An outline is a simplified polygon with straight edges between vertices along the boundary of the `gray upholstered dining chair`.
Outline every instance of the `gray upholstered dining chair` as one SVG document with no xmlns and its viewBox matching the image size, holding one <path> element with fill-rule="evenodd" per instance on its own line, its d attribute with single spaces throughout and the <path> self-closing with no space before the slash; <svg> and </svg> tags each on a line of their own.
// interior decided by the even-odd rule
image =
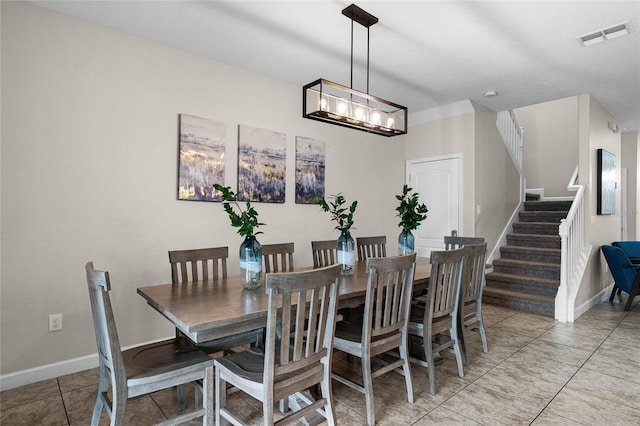
<svg viewBox="0 0 640 426">
<path fill-rule="evenodd" d="M 188 351 L 174 338 L 121 351 L 109 294 L 110 284 L 108 272 L 95 270 L 92 262 L 88 262 L 85 267 L 98 352 L 100 377 L 97 397 L 92 416 L 91 425 L 98 425 L 103 410 L 109 415 L 111 425 L 124 425 L 127 401 L 132 398 L 181 385 L 192 383 L 196 384 L 196 409 L 180 415 L 166 423 L 170 424 L 184 423 L 203 416 L 203 425 L 213 425 L 213 360 L 193 345 Z M 113 401 L 109 395 L 110 386 Z"/>
<path fill-rule="evenodd" d="M 337 240 L 322 240 L 320 241 L 312 241 L 311 243 L 313 260 L 313 267 L 318 268 L 336 264 L 337 260 Z"/>
<path fill-rule="evenodd" d="M 356 238 L 356 242 L 358 257 L 358 261 L 363 261 L 369 258 L 376 257 L 386 257 L 386 236 L 373 236 L 371 237 L 360 237 Z"/>
<path fill-rule="evenodd" d="M 458 311 L 460 307 L 460 296 L 465 248 L 460 249 L 440 251 L 432 251 L 430 255 L 431 265 L 431 273 L 425 303 L 418 299 L 412 304 L 411 313 L 408 330 L 410 335 L 421 337 L 425 361 L 413 357 L 411 361 L 428 368 L 430 394 L 436 394 L 434 354 L 444 351 L 454 352 L 458 367 L 458 373 L 460 377 L 464 377 L 462 353 L 459 330 Z"/>
<path fill-rule="evenodd" d="M 335 369 L 332 378 L 366 395 L 367 421 L 370 426 L 375 425 L 375 412 L 373 386 L 373 379 L 391 371 L 400 372 L 404 375 L 408 401 L 413 404 L 413 388 L 409 363 L 407 330 L 412 294 L 416 253 L 410 255 L 367 259 L 366 267 L 368 272 L 368 279 L 363 316 L 352 316 L 336 325 L 334 348 L 361 359 L 362 385 L 339 373 Z M 372 365 L 375 357 L 397 348 L 400 358 L 390 363 L 379 360 L 386 365 L 374 371 Z"/>
<path fill-rule="evenodd" d="M 221 425 L 224 418 L 236 424 L 244 424 L 227 406 L 225 390 L 228 384 L 262 402 L 264 425 L 273 425 L 274 403 L 294 395 L 304 401 L 305 406 L 298 410 L 289 412 L 285 418 L 279 420 L 277 424 L 288 424 L 318 412 L 325 417 L 329 425 L 336 424 L 331 382 L 331 364 L 340 271 L 340 264 L 323 268 L 289 273 L 268 273 L 264 281 L 268 297 L 266 344 L 264 348 L 256 347 L 215 360 L 216 375 L 216 424 Z M 321 397 L 313 401 L 303 391 L 320 383 Z M 280 327 L 283 334 L 291 339 L 278 339 L 276 331 Z"/>
<path fill-rule="evenodd" d="M 291 272 L 294 268 L 293 258 L 294 248 L 294 242 L 289 243 L 267 244 L 262 244 L 262 253 L 265 273 L 276 272 Z"/>
</svg>

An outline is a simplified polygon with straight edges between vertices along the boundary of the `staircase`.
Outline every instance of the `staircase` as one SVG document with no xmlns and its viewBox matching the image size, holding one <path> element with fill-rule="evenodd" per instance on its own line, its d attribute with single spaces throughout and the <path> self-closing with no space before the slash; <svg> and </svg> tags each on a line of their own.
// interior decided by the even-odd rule
<svg viewBox="0 0 640 426">
<path fill-rule="evenodd" d="M 561 241 L 558 232 L 560 221 L 566 217 L 571 205 L 571 201 L 525 201 L 524 211 L 519 214 L 519 222 L 513 224 L 513 233 L 507 236 L 507 245 L 500 248 L 501 258 L 493 261 L 493 272 L 486 273 L 486 286 L 483 292 L 483 302 L 507 307 L 523 311 L 554 317 L 555 309 L 555 297 L 560 283 Z"/>
</svg>

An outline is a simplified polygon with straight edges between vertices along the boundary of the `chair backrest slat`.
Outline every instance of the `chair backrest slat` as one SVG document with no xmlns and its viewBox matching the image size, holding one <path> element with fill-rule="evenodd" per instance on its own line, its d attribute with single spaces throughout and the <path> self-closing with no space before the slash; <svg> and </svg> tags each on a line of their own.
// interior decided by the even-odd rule
<svg viewBox="0 0 640 426">
<path fill-rule="evenodd" d="M 362 341 L 366 342 L 375 337 L 391 333 L 407 325 L 413 285 L 416 253 L 404 256 L 372 258 L 367 259 L 368 280 L 367 291 L 365 302 Z"/>
<path fill-rule="evenodd" d="M 362 237 L 356 238 L 356 243 L 358 255 L 358 260 L 363 261 L 369 258 L 382 257 L 386 257 L 386 236 L 373 236 L 371 237 Z"/>
<path fill-rule="evenodd" d="M 472 237 L 450 236 L 444 236 L 444 240 L 445 250 L 457 249 L 462 247 L 466 245 L 475 245 L 484 243 L 485 241 L 483 237 Z"/>
<path fill-rule="evenodd" d="M 265 276 L 265 287 L 269 296 L 265 355 L 264 378 L 265 382 L 281 374 L 289 374 L 318 362 L 324 357 L 331 356 L 337 306 L 337 295 L 341 265 L 333 265 L 328 267 L 301 272 L 283 273 L 270 273 Z M 290 336 L 290 338 L 277 339 L 276 327 L 282 327 L 282 336 Z M 275 352 L 279 343 L 280 362 L 276 364 Z"/>
<path fill-rule="evenodd" d="M 319 268 L 331 265 L 336 264 L 337 260 L 337 240 L 323 240 L 321 241 L 312 241 L 311 243 L 312 247 L 313 265 L 314 268 Z"/>
<path fill-rule="evenodd" d="M 98 349 L 98 354 L 111 377 L 111 383 L 121 392 L 127 392 L 126 379 L 126 374 L 112 308 L 110 300 L 109 291 L 111 290 L 108 272 L 95 270 L 92 262 L 88 262 L 85 266 L 88 287 L 97 345 Z"/>
<path fill-rule="evenodd" d="M 276 272 L 291 272 L 294 268 L 293 258 L 294 248 L 294 242 L 289 243 L 267 244 L 262 245 L 262 253 L 265 273 Z"/>
<path fill-rule="evenodd" d="M 483 288 L 485 279 L 485 269 L 486 249 L 487 245 L 485 243 L 473 245 L 465 245 L 466 252 L 463 269 L 462 301 L 466 303 L 477 300 L 479 298 Z"/>
<path fill-rule="evenodd" d="M 459 292 L 462 279 L 463 264 L 465 248 L 442 251 L 432 251 L 430 255 L 431 261 L 431 272 L 427 297 L 428 305 L 424 315 L 431 313 L 432 318 L 437 318 L 452 314 L 458 307 Z M 425 324 L 431 323 L 425 319 Z"/>
<path fill-rule="evenodd" d="M 221 276 L 227 278 L 227 269 L 228 247 L 216 247 L 210 248 L 168 251 L 171 266 L 172 276 L 172 283 L 178 283 L 201 280 L 216 279 Z"/>
</svg>

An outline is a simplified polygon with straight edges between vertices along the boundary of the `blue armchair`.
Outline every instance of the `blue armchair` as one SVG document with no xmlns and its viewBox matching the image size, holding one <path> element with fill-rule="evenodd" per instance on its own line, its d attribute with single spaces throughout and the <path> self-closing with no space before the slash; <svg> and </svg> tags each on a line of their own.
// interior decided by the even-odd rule
<svg viewBox="0 0 640 426">
<path fill-rule="evenodd" d="M 634 297 L 640 294 L 640 265 L 632 263 L 623 249 L 612 245 L 603 245 L 601 248 L 613 277 L 615 282 L 609 301 L 612 301 L 615 295 L 616 290 L 621 290 L 629 294 L 629 298 L 624 310 L 629 311 Z"/>
<path fill-rule="evenodd" d="M 617 241 L 612 243 L 612 245 L 621 248 L 633 263 L 637 263 L 640 262 L 640 241 Z"/>
</svg>

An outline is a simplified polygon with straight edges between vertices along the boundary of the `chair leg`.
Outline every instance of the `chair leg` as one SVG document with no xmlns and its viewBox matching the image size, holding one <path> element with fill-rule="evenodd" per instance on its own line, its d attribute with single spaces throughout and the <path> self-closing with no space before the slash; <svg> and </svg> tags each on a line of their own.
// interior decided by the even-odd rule
<svg viewBox="0 0 640 426">
<path fill-rule="evenodd" d="M 432 338 L 431 334 L 423 334 L 423 341 L 425 356 L 425 360 L 427 364 L 428 369 L 429 381 L 429 387 L 431 395 L 435 395 L 436 391 L 435 380 L 435 367 L 433 354 L 432 347 Z"/>
<path fill-rule="evenodd" d="M 324 378 L 320 385 L 322 397 L 326 400 L 325 411 L 328 426 L 329 425 L 336 425 L 336 420 L 335 409 L 333 403 L 332 388 L 331 369 L 331 365 L 325 365 L 325 373 Z"/>
<path fill-rule="evenodd" d="M 616 291 L 617 289 L 617 285 L 616 287 L 615 282 L 612 290 L 612 291 L 610 295 L 609 301 L 612 302 L 615 296 Z"/>
<path fill-rule="evenodd" d="M 111 425 L 122 425 L 124 424 L 126 404 L 127 400 L 127 392 L 121 390 L 118 392 L 114 387 L 112 390 L 112 406 Z"/>
<path fill-rule="evenodd" d="M 459 335 L 463 333 L 458 331 L 455 323 L 449 331 L 451 337 L 454 341 L 453 347 L 456 358 L 458 369 L 458 374 L 460 378 L 464 377 L 463 357 L 461 341 L 460 342 Z"/>
<path fill-rule="evenodd" d="M 414 402 L 414 395 L 411 375 L 411 371 L 409 362 L 408 345 L 408 337 L 406 333 L 403 336 L 403 344 L 399 347 L 400 358 L 404 361 L 403 366 L 403 373 L 404 373 L 407 390 L 407 395 L 409 404 Z"/>
<path fill-rule="evenodd" d="M 633 292 L 629 294 L 628 300 L 626 304 L 624 309 L 625 311 L 629 311 L 631 307 L 633 300 L 638 294 L 637 292 Z"/>
<path fill-rule="evenodd" d="M 363 375 L 363 383 L 365 392 L 365 396 L 367 412 L 367 421 L 369 426 L 375 426 L 375 412 L 374 399 L 372 379 L 372 369 L 371 360 L 369 357 L 361 358 L 362 371 Z"/>
<path fill-rule="evenodd" d="M 464 366 L 462 352 L 460 345 L 460 343 L 457 339 L 454 343 L 454 351 L 458 368 L 458 373 L 459 377 L 463 378 L 464 376 Z"/>
<path fill-rule="evenodd" d="M 105 402 L 103 398 L 103 392 L 105 395 L 108 390 L 108 380 L 106 376 L 106 372 L 101 366 L 100 371 L 100 379 L 97 397 L 93 412 L 91 424 L 95 425 L 99 424 L 99 420 L 103 410 Z"/>
<path fill-rule="evenodd" d="M 477 309 L 476 314 L 476 318 L 478 322 L 478 328 L 481 338 L 482 342 L 483 352 L 488 353 L 488 345 L 487 338 L 482 315 L 481 305 L 479 303 Z"/>
<path fill-rule="evenodd" d="M 221 426 L 227 424 L 226 420 L 221 415 L 221 409 L 226 408 L 226 382 L 221 379 L 221 375 L 219 371 L 215 375 L 215 424 Z"/>
<path fill-rule="evenodd" d="M 462 323 L 457 332 L 458 333 L 457 340 L 459 342 L 461 354 L 462 362 L 464 366 L 468 365 L 468 361 L 467 352 L 465 341 L 465 334 L 467 331 L 463 323 Z"/>
<path fill-rule="evenodd" d="M 203 408 L 204 404 L 203 405 L 203 400 L 206 399 L 206 393 L 204 387 L 204 381 L 203 381 L 202 385 L 203 387 L 201 391 L 195 382 L 193 385 L 194 389 L 194 401 L 195 409 L 197 410 Z"/>
<path fill-rule="evenodd" d="M 186 407 L 186 388 L 184 384 L 183 384 L 176 386 L 178 411 L 183 411 Z"/>
<path fill-rule="evenodd" d="M 273 419 L 274 413 L 273 394 L 262 403 L 263 409 L 263 426 L 270 426 L 274 424 Z M 288 403 L 287 408 L 288 410 Z"/>
<path fill-rule="evenodd" d="M 205 376 L 203 381 L 202 392 L 202 401 L 204 412 L 203 421 L 203 425 L 208 426 L 213 426 L 214 422 L 213 391 L 214 385 L 214 367 L 210 365 L 205 371 Z M 196 391 L 196 394 L 200 393 Z"/>
</svg>

